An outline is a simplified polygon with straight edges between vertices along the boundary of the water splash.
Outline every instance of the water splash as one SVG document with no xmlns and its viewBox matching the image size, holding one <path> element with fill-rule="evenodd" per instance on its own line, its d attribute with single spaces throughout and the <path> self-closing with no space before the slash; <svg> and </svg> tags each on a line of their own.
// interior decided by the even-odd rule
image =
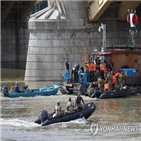
<svg viewBox="0 0 141 141">
<path fill-rule="evenodd" d="M 25 127 L 29 128 L 34 127 L 39 127 L 41 126 L 33 122 L 28 122 L 23 120 L 17 119 L 5 119 L 1 118 L 0 121 L 0 126 L 9 125 L 10 126 L 21 127 Z"/>
</svg>

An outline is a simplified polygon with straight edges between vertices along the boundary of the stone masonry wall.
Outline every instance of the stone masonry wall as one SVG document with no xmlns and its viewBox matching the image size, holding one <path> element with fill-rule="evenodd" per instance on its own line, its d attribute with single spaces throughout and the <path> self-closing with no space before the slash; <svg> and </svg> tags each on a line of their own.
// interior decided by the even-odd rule
<svg viewBox="0 0 141 141">
<path fill-rule="evenodd" d="M 19 27 L 18 25 L 17 27 L 17 23 L 11 22 L 3 22 L 5 23 L 1 23 L 1 65 L 3 69 L 3 67 L 10 68 L 21 68 L 25 69 L 26 59 L 27 55 L 27 51 L 29 38 L 29 32 L 26 24 L 24 23 L 20 23 Z"/>
</svg>

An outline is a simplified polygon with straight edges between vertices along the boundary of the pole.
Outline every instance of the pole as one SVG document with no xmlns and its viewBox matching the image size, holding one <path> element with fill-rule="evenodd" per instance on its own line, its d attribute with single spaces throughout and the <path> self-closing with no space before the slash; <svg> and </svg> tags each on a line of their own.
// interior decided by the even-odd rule
<svg viewBox="0 0 141 141">
<path fill-rule="evenodd" d="M 102 28 L 103 32 L 103 38 L 101 50 L 101 54 L 104 54 L 102 53 L 106 52 L 106 24 L 101 23 L 101 25 L 98 30 L 100 33 Z M 101 58 L 101 70 L 105 69 L 104 68 L 104 55 L 102 55 Z"/>
</svg>

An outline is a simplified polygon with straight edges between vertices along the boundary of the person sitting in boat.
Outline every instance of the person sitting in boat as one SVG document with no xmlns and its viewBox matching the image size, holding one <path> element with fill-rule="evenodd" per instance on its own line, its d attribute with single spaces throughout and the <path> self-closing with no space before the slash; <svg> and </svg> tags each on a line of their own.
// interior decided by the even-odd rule
<svg viewBox="0 0 141 141">
<path fill-rule="evenodd" d="M 66 107 L 65 113 L 72 113 L 74 110 L 74 104 L 71 100 L 71 97 L 70 97 Z"/>
<path fill-rule="evenodd" d="M 18 82 L 16 82 L 15 87 L 15 92 L 21 93 L 20 88 L 19 90 Z"/>
<path fill-rule="evenodd" d="M 31 92 L 33 91 L 29 89 L 27 84 L 26 87 L 25 91 L 30 93 Z"/>
<path fill-rule="evenodd" d="M 77 108 L 74 108 L 78 110 L 83 109 L 83 105 L 81 104 L 81 100 L 85 106 L 85 104 L 83 99 L 80 95 L 80 93 L 78 93 L 78 95 L 75 101 L 75 107 Z"/>
<path fill-rule="evenodd" d="M 62 109 L 61 111 L 60 101 L 57 101 L 57 105 L 56 105 L 54 110 L 55 114 L 54 113 L 53 117 L 57 117 L 62 115 Z"/>
</svg>

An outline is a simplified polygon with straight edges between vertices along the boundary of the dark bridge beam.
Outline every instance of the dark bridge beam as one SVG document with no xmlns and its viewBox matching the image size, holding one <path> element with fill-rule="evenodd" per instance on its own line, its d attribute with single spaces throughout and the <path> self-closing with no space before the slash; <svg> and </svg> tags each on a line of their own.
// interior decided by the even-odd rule
<svg viewBox="0 0 141 141">
<path fill-rule="evenodd" d="M 6 7 L 1 9 L 1 13 L 3 13 L 1 16 L 1 21 L 4 22 L 8 15 L 10 11 L 15 3 L 15 1 L 7 1 L 8 3 Z"/>
<path fill-rule="evenodd" d="M 28 1 L 28 7 L 24 8 L 22 8 L 22 10 L 20 12 L 20 21 L 23 22 L 25 21 L 27 16 L 32 8 L 36 2 L 37 1 Z"/>
</svg>

